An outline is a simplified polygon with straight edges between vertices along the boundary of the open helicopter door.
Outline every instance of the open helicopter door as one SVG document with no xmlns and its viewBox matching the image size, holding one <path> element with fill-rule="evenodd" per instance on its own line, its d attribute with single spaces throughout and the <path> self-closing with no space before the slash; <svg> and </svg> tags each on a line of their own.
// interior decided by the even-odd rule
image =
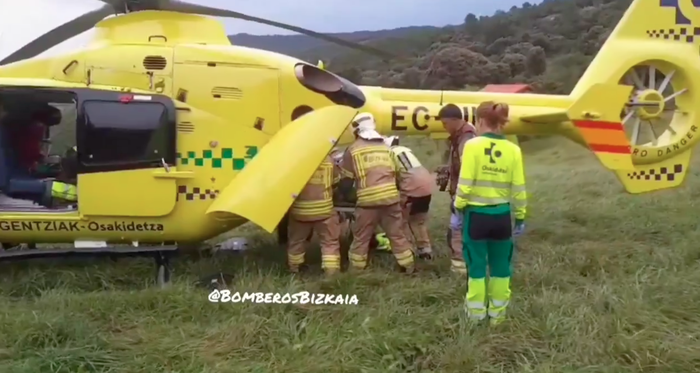
<svg viewBox="0 0 700 373">
<path fill-rule="evenodd" d="M 176 171 L 176 109 L 170 97 L 158 95 L 145 95 L 85 89 L 78 91 L 77 151 L 78 155 L 78 208 L 81 214 L 88 216 L 125 216 L 152 217 L 168 215 L 174 208 L 176 203 L 176 180 L 189 174 Z"/>
</svg>

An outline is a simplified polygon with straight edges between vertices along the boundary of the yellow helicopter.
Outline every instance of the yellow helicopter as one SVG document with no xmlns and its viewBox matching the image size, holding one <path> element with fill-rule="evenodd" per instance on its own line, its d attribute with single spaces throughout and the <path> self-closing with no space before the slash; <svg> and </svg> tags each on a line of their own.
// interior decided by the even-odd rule
<svg viewBox="0 0 700 373">
<path fill-rule="evenodd" d="M 446 136 L 436 115 L 442 105 L 453 103 L 463 107 L 466 120 L 474 121 L 476 105 L 485 100 L 507 101 L 512 107 L 507 134 L 562 135 L 591 149 L 605 167 L 614 171 L 628 192 L 638 193 L 679 186 L 683 182 L 698 127 L 696 112 L 691 106 L 700 83 L 700 68 L 693 62 L 697 57 L 700 16 L 689 0 L 679 0 L 676 7 L 661 6 L 658 1 L 635 0 L 569 96 L 449 91 L 430 91 L 360 87 L 316 65 L 276 53 L 231 45 L 222 25 L 210 16 L 238 18 L 273 25 L 379 55 L 381 51 L 296 27 L 228 11 L 175 1 L 144 1 L 110 0 L 101 8 L 47 33 L 0 61 L 0 104 L 5 111 L 39 104 L 74 110 L 74 142 L 77 146 L 77 206 L 19 208 L 0 204 L 0 242 L 69 243 L 76 247 L 69 250 L 32 250 L 0 253 L 0 260 L 72 253 L 157 254 L 161 274 L 164 270 L 163 253 L 176 250 L 178 245 L 204 241 L 250 221 L 272 233 L 318 165 L 334 146 L 352 142 L 352 121 L 357 112 L 372 112 L 384 134 Z M 13 176 L 12 156 L 5 145 L 0 150 L 0 189 L 5 195 L 37 200 L 47 182 Z M 97 35 L 88 47 L 58 56 L 33 58 L 65 40 L 93 27 Z M 134 247 L 111 247 L 115 243 L 132 243 Z M 0 128 L 0 144 L 6 144 L 4 129 Z M 314 111 L 299 117 L 308 107 Z"/>
</svg>

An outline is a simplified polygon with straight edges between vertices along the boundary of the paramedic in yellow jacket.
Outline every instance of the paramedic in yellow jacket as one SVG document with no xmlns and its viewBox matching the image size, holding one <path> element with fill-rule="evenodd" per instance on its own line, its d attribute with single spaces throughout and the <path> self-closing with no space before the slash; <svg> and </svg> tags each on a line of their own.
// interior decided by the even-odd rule
<svg viewBox="0 0 700 373">
<path fill-rule="evenodd" d="M 353 241 L 350 248 L 349 257 L 352 268 L 363 269 L 367 266 L 370 241 L 375 232 L 375 228 L 378 224 L 386 234 L 391 244 L 392 251 L 399 265 L 407 274 L 415 271 L 413 252 L 402 228 L 402 212 L 399 193 L 396 183 L 396 170 L 390 154 L 390 150 L 384 143 L 384 137 L 377 132 L 374 117 L 368 113 L 360 113 L 353 121 L 354 132 L 356 139 L 347 149 L 341 162 L 342 177 L 355 180 L 357 198 L 353 228 Z"/>
<path fill-rule="evenodd" d="M 509 108 L 505 103 L 484 102 L 477 109 L 477 125 L 478 137 L 466 143 L 463 153 L 454 207 L 462 213 L 463 225 L 463 249 L 465 261 L 468 267 L 468 290 L 464 301 L 470 320 L 483 320 L 488 316 L 492 324 L 497 324 L 504 320 L 506 308 L 511 298 L 510 282 L 513 247 L 513 236 L 523 232 L 526 212 L 526 196 L 522 154 L 520 148 L 502 135 L 502 129 L 508 120 Z M 513 208 L 516 221 L 514 230 L 510 221 Z M 486 286 L 486 279 L 487 268 L 490 274 L 488 296 Z"/>
</svg>

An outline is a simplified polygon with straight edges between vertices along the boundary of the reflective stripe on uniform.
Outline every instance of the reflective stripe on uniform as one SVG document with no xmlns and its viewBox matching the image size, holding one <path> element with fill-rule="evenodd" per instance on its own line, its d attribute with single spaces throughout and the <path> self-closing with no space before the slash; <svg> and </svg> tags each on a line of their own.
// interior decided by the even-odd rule
<svg viewBox="0 0 700 373">
<path fill-rule="evenodd" d="M 349 253 L 348 256 L 352 267 L 360 269 L 364 269 L 367 265 L 368 255 L 361 255 L 353 253 Z"/>
<path fill-rule="evenodd" d="M 358 206 L 378 205 L 384 202 L 388 204 L 398 202 L 399 198 L 399 194 L 395 180 L 394 174 L 391 181 L 372 185 L 368 185 L 368 177 L 373 171 L 381 174 L 382 172 L 393 173 L 396 167 L 391 158 L 391 154 L 388 148 L 383 145 L 371 145 L 361 146 L 357 148 L 351 149 L 350 153 L 352 157 L 354 169 L 354 175 L 356 179 L 356 193 Z"/>
<path fill-rule="evenodd" d="M 459 181 L 459 185 L 469 185 L 473 188 L 488 188 L 494 190 L 501 190 L 504 195 L 523 193 L 527 190 L 524 185 L 513 185 L 513 183 L 484 180 L 468 180 L 460 177 Z M 463 192 L 462 188 L 458 188 L 456 194 L 458 196 L 465 199 L 470 203 L 488 205 L 502 204 L 511 202 L 511 199 L 499 198 L 493 198 L 474 196 L 473 193 L 467 194 Z M 525 206 L 526 202 L 515 198 L 512 202 L 514 207 Z"/>
<path fill-rule="evenodd" d="M 341 259 L 340 255 L 322 255 L 322 268 L 325 269 L 340 269 Z"/>
<path fill-rule="evenodd" d="M 417 158 L 409 148 L 401 146 L 396 146 L 391 148 L 392 155 L 394 163 L 400 171 L 407 171 L 422 166 L 421 162 Z"/>
<path fill-rule="evenodd" d="M 406 250 L 402 252 L 394 253 L 394 256 L 400 266 L 405 267 L 406 267 L 410 266 L 414 264 L 413 252 L 410 250 Z"/>
<path fill-rule="evenodd" d="M 298 216 L 308 216 L 306 217 L 317 216 L 323 217 L 333 212 L 333 200 L 329 200 L 325 201 L 299 201 L 295 202 L 290 212 Z"/>
<path fill-rule="evenodd" d="M 511 201 L 501 198 L 493 198 L 481 197 L 468 194 L 462 194 L 458 192 L 457 197 L 463 198 L 467 200 L 469 204 L 480 205 L 496 205 L 508 203 Z"/>
<path fill-rule="evenodd" d="M 468 289 L 465 298 L 465 305 L 469 318 L 481 320 L 485 318 L 487 314 L 486 299 L 486 282 L 484 278 L 479 279 L 471 278 L 468 279 Z"/>
<path fill-rule="evenodd" d="M 511 191 L 515 193 L 517 192 L 526 191 L 525 185 L 515 185 L 509 182 L 504 182 L 485 180 L 479 180 L 460 178 L 459 180 L 459 184 L 466 185 L 470 185 L 473 187 L 481 187 L 499 189 L 506 189 Z"/>
<path fill-rule="evenodd" d="M 362 189 L 358 189 L 356 193 L 357 199 L 365 203 L 369 203 L 376 202 L 380 201 L 384 199 L 391 199 L 398 196 L 398 192 L 395 183 L 389 183 L 387 184 L 382 184 L 370 187 L 366 187 Z"/>
<path fill-rule="evenodd" d="M 484 320 L 487 315 L 487 308 L 483 302 L 473 301 L 465 301 L 465 305 L 467 312 L 468 318 L 475 320 Z"/>
<path fill-rule="evenodd" d="M 303 253 L 299 254 L 289 254 L 287 255 L 288 259 L 288 263 L 291 265 L 298 265 L 303 264 L 305 255 L 306 254 Z"/>
<path fill-rule="evenodd" d="M 328 156 L 321 164 L 312 176 L 291 207 L 290 213 L 300 220 L 317 220 L 330 216 L 333 212 L 332 186 L 338 179 L 337 170 Z"/>
</svg>

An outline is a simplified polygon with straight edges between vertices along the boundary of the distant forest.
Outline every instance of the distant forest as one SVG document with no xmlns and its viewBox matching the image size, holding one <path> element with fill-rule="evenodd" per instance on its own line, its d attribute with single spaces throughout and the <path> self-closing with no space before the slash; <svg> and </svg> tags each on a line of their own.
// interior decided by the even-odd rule
<svg viewBox="0 0 700 373">
<path fill-rule="evenodd" d="M 351 50 L 303 35 L 283 35 L 259 36 L 240 34 L 230 36 L 233 44 L 258 48 L 291 55 L 315 63 L 321 58 L 330 70 L 358 84 L 403 88 L 444 89 L 475 89 L 488 84 L 511 83 L 530 83 L 540 92 L 568 94 L 630 4 L 632 0 L 546 0 L 537 6 L 528 3 L 488 16 L 465 15 L 463 24 L 441 28 L 431 27 L 411 27 L 389 30 L 333 34 L 344 39 L 371 45 L 390 52 L 397 57 L 389 61 L 383 61 L 371 55 Z"/>
</svg>

